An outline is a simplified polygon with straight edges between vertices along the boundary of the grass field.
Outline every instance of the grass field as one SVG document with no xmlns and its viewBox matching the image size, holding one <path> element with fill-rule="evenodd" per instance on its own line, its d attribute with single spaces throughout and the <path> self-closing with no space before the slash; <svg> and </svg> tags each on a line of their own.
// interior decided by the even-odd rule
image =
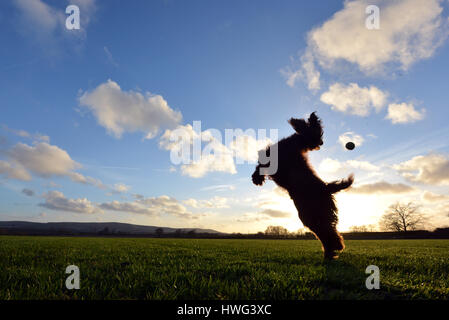
<svg viewBox="0 0 449 320">
<path fill-rule="evenodd" d="M 0 299 L 215 299 L 449 299 L 449 240 L 355 240 L 346 242 L 347 248 L 338 261 L 323 263 L 319 242 L 315 240 L 228 240 L 184 239 L 139 239 L 0 236 Z M 380 290 L 367 290 L 365 286 L 365 270 L 368 265 L 377 265 L 380 270 Z M 73 264 L 80 268 L 80 290 L 65 289 L 66 267 Z"/>
</svg>

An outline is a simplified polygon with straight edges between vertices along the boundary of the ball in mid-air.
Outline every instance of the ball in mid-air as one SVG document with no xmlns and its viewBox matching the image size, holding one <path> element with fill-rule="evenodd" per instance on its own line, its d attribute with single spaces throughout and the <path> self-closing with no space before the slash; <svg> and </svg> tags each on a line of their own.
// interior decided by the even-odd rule
<svg viewBox="0 0 449 320">
<path fill-rule="evenodd" d="M 345 146 L 347 148 L 345 149 L 352 150 L 355 148 L 355 144 L 352 142 L 347 142 Z"/>
</svg>

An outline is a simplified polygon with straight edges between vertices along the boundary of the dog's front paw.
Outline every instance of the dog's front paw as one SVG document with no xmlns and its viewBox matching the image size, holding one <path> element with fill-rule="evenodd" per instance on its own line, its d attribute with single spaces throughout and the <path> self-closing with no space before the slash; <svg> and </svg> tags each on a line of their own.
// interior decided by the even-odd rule
<svg viewBox="0 0 449 320">
<path fill-rule="evenodd" d="M 260 175 L 258 172 L 254 172 L 252 176 L 252 181 L 255 185 L 262 186 L 265 180 L 265 176 Z"/>
</svg>

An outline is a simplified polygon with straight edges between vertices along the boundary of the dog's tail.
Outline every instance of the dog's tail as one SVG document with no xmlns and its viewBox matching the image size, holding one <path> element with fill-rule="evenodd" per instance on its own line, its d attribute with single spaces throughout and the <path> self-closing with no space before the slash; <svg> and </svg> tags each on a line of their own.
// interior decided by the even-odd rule
<svg viewBox="0 0 449 320">
<path fill-rule="evenodd" d="M 253 174 L 252 175 L 252 181 L 255 185 L 262 186 L 265 180 L 265 175 L 261 175 L 260 172 L 260 165 L 258 165 L 255 170 Z"/>
<path fill-rule="evenodd" d="M 336 193 L 342 190 L 350 187 L 354 181 L 354 176 L 352 173 L 348 178 L 337 181 L 334 181 L 327 184 L 328 191 L 333 194 L 334 193 Z"/>
</svg>

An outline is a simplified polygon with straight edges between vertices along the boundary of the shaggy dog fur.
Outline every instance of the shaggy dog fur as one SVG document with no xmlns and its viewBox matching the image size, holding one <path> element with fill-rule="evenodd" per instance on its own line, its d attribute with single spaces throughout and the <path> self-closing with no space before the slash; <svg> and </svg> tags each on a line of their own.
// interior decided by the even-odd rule
<svg viewBox="0 0 449 320">
<path fill-rule="evenodd" d="M 313 112 L 308 120 L 291 118 L 289 122 L 296 132 L 290 136 L 277 142 L 278 152 L 278 168 L 276 173 L 269 176 L 276 184 L 288 192 L 298 211 L 299 217 L 303 224 L 310 229 L 321 242 L 326 260 L 338 258 L 338 253 L 344 249 L 344 240 L 336 228 L 338 221 L 338 212 L 333 194 L 339 191 L 350 187 L 354 180 L 352 174 L 346 179 L 327 183 L 320 179 L 314 171 L 308 161 L 307 152 L 313 150 L 318 150 L 323 143 L 322 138 L 323 132 L 320 119 Z M 255 185 L 262 185 L 267 177 L 261 173 L 259 169 L 269 166 L 269 162 L 265 165 L 260 162 L 252 176 L 252 180 Z M 272 146 L 268 146 L 265 152 L 269 156 Z"/>
</svg>

